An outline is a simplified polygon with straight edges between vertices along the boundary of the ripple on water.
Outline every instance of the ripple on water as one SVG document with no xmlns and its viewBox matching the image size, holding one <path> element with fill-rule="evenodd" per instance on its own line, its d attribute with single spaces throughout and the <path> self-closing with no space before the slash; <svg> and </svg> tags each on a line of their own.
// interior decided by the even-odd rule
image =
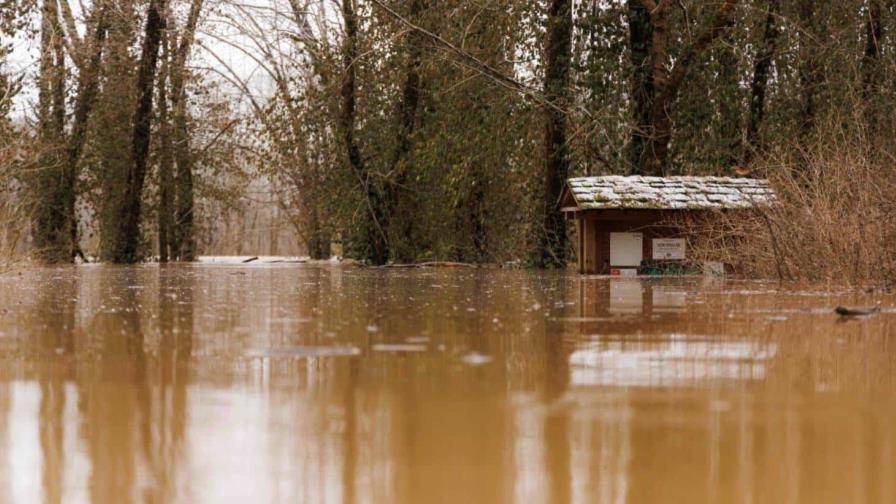
<svg viewBox="0 0 896 504">
<path fill-rule="evenodd" d="M 246 355 L 250 357 L 285 358 L 331 357 L 351 356 L 360 355 L 360 349 L 353 346 L 291 346 L 287 347 L 265 348 L 258 348 L 247 350 Z"/>
<path fill-rule="evenodd" d="M 374 344 L 370 347 L 373 351 L 382 352 L 422 352 L 426 350 L 426 345 L 422 344 Z"/>
</svg>

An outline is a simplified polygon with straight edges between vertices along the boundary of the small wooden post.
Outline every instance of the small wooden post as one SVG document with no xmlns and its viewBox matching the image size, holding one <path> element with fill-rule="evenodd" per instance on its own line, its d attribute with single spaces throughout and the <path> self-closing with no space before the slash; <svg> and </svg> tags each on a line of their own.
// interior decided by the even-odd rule
<svg viewBox="0 0 896 504">
<path fill-rule="evenodd" d="M 597 224 L 595 220 L 591 219 L 587 219 L 583 217 L 581 221 L 582 234 L 581 241 L 582 259 L 580 267 L 580 273 L 596 273 L 597 231 Z"/>
<path fill-rule="evenodd" d="M 576 237 L 576 245 L 577 267 L 578 273 L 584 273 L 584 244 L 582 220 L 578 214 L 575 215 Z"/>
</svg>

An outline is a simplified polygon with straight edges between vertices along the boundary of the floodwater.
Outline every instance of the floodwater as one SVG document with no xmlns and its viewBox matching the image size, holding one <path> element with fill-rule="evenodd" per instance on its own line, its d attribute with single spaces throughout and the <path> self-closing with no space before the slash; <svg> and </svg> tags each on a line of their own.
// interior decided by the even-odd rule
<svg viewBox="0 0 896 504">
<path fill-rule="evenodd" d="M 385 503 L 895 502 L 896 493 L 896 296 L 817 292 L 767 283 L 695 278 L 651 280 L 584 277 L 566 273 L 501 270 L 388 270 L 299 265 L 252 264 L 38 269 L 0 276 L 0 502 Z M 877 304 L 883 309 L 871 318 L 841 321 L 830 310 L 838 304 Z"/>
</svg>

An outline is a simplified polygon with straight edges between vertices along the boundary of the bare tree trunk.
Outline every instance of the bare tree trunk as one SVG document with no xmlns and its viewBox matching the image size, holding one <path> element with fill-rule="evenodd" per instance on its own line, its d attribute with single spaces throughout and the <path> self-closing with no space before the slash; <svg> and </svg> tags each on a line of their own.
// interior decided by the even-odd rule
<svg viewBox="0 0 896 504">
<path fill-rule="evenodd" d="M 639 0 L 627 0 L 627 13 L 629 29 L 629 45 L 632 69 L 632 103 L 634 123 L 629 151 L 629 163 L 632 170 L 637 171 L 642 166 L 646 143 L 649 137 L 650 121 L 650 114 L 654 97 L 654 91 L 651 68 L 649 64 L 652 47 L 653 30 L 650 19 L 650 14 Z"/>
<path fill-rule="evenodd" d="M 137 79 L 138 99 L 134 116 L 134 123 L 131 162 L 126 178 L 125 191 L 115 225 L 117 236 L 110 257 L 113 262 L 124 263 L 132 263 L 138 260 L 138 249 L 140 242 L 141 200 L 146 171 L 148 150 L 151 138 L 151 124 L 155 78 L 162 33 L 165 23 L 160 11 L 164 8 L 164 0 L 150 0 L 147 12 L 147 17 Z"/>
<path fill-rule="evenodd" d="M 54 25 L 53 21 L 55 9 L 55 0 L 42 0 L 41 6 L 40 39 L 40 55 L 38 75 L 38 117 L 40 133 L 43 137 L 51 133 L 52 101 L 52 72 L 55 64 L 53 50 Z"/>
<path fill-rule="evenodd" d="M 407 199 L 406 188 L 409 172 L 412 170 L 410 156 L 412 145 L 411 138 L 414 131 L 420 95 L 420 78 L 419 71 L 421 54 L 422 34 L 414 29 L 407 34 L 408 60 L 405 78 L 398 107 L 399 126 L 397 136 L 396 148 L 389 169 L 389 180 L 386 186 L 384 215 L 386 220 L 385 227 L 395 241 L 390 248 L 396 255 L 398 262 L 409 262 L 417 259 L 412 242 L 413 210 L 407 208 L 404 216 L 398 220 L 398 227 L 394 226 L 396 213 L 403 201 Z M 422 0 L 412 0 L 408 19 L 415 23 L 422 9 Z"/>
<path fill-rule="evenodd" d="M 354 0 L 342 0 L 342 13 L 345 31 L 345 38 L 343 42 L 343 79 L 341 89 L 342 107 L 340 113 L 339 121 L 350 167 L 364 189 L 367 221 L 364 227 L 364 257 L 375 264 L 385 264 L 390 256 L 383 227 L 382 199 L 363 160 L 354 136 L 356 105 L 355 65 L 357 58 L 357 22 L 354 10 Z"/>
<path fill-rule="evenodd" d="M 60 140 L 64 137 L 66 110 L 66 82 L 67 74 L 65 60 L 65 51 L 64 32 L 60 20 L 57 6 L 54 1 L 54 5 L 50 10 L 52 14 L 52 45 L 54 61 L 52 75 L 52 127 L 54 135 Z"/>
<path fill-rule="evenodd" d="M 166 35 L 162 47 L 162 58 L 158 86 L 158 132 L 159 136 L 158 177 L 159 190 L 158 215 L 158 239 L 159 261 L 165 263 L 172 257 L 171 240 L 174 225 L 173 206 L 173 167 L 171 133 L 170 131 L 167 90 L 168 79 L 170 74 L 170 66 L 169 61 L 171 56 L 170 45 L 171 36 Z"/>
<path fill-rule="evenodd" d="M 816 22 L 816 5 L 814 0 L 800 0 L 799 7 L 799 13 L 800 29 L 798 37 L 799 43 L 799 72 L 801 109 L 800 114 L 800 134 L 804 139 L 814 130 L 816 111 L 816 97 L 821 78 L 815 49 L 812 42 L 813 35 Z"/>
<path fill-rule="evenodd" d="M 567 139 L 567 121 L 565 111 L 569 95 L 572 36 L 572 0 L 551 0 L 548 13 L 547 45 L 545 49 L 545 80 L 544 91 L 546 99 L 559 107 L 545 107 L 545 150 L 541 228 L 537 233 L 537 242 L 534 261 L 538 267 L 565 267 L 567 260 L 568 239 L 565 219 L 559 209 L 559 200 L 568 175 L 569 167 Z"/>
<path fill-rule="evenodd" d="M 41 6 L 41 45 L 38 84 L 38 97 L 39 131 L 41 143 L 40 168 L 33 180 L 35 202 L 33 235 L 37 258 L 50 263 L 67 262 L 71 260 L 69 236 L 67 223 L 70 217 L 66 213 L 67 192 L 75 190 L 68 184 L 61 145 L 64 141 L 65 115 L 65 85 L 66 79 L 64 35 L 60 21 L 56 0 L 44 0 Z"/>
<path fill-rule="evenodd" d="M 70 216 L 69 229 L 72 250 L 71 254 L 73 258 L 78 255 L 83 256 L 78 243 L 78 219 L 76 213 L 76 186 L 79 173 L 78 165 L 86 140 L 86 132 L 88 119 L 97 97 L 100 68 L 108 29 L 107 15 L 108 7 L 105 0 L 95 2 L 95 24 L 93 38 L 85 47 L 90 51 L 88 59 L 83 61 L 79 74 L 78 89 L 72 126 L 67 148 L 66 168 L 67 172 L 67 185 L 73 189 L 68 192 L 65 204 L 66 214 Z"/>
<path fill-rule="evenodd" d="M 669 0 L 660 0 L 658 4 L 652 0 L 641 0 L 645 8 L 650 12 L 653 29 L 652 63 L 654 88 L 656 93 L 651 112 L 651 126 L 648 131 L 650 135 L 640 172 L 650 175 L 664 175 L 668 166 L 669 146 L 672 136 L 672 107 L 680 88 L 692 65 L 731 24 L 730 16 L 735 0 L 724 0 L 715 13 L 706 29 L 691 43 L 682 50 L 669 70 L 668 42 L 669 38 L 669 10 L 673 3 Z"/>
<path fill-rule="evenodd" d="M 882 9 L 880 0 L 868 0 L 865 28 L 866 33 L 865 48 L 862 60 L 862 71 L 863 77 L 862 94 L 866 116 L 869 128 L 875 128 L 877 123 L 876 118 L 878 112 L 875 107 L 874 95 L 878 92 L 882 75 L 880 62 L 881 56 L 881 48 L 884 35 L 884 28 L 882 22 Z"/>
<path fill-rule="evenodd" d="M 203 0 L 193 0 L 186 24 L 182 31 L 171 68 L 171 97 L 174 113 L 173 135 L 174 139 L 174 154 L 176 167 L 175 192 L 175 219 L 172 243 L 173 252 L 180 261 L 191 261 L 195 259 L 194 212 L 193 161 L 191 152 L 185 89 L 186 73 L 186 65 L 195 35 L 196 28 L 203 5 Z"/>
<path fill-rule="evenodd" d="M 195 257 L 195 239 L 193 226 L 194 218 L 194 197 L 192 163 L 192 155 L 189 142 L 189 133 L 185 103 L 185 97 L 182 93 L 175 109 L 174 131 L 175 145 L 174 151 L 176 163 L 175 200 L 175 209 L 174 248 L 178 261 L 193 261 Z"/>
<path fill-rule="evenodd" d="M 767 89 L 771 64 L 777 48 L 777 42 L 779 31 L 776 23 L 780 12 L 780 0 L 769 0 L 768 5 L 762 41 L 754 66 L 751 87 L 748 122 L 746 135 L 747 149 L 743 156 L 743 161 L 745 165 L 760 147 L 759 136 L 759 129 L 764 119 Z"/>
<path fill-rule="evenodd" d="M 668 18 L 669 2 L 665 0 L 659 0 L 659 4 L 641 1 L 650 14 L 652 29 L 651 60 L 651 69 L 653 86 L 655 95 L 651 105 L 650 118 L 650 123 L 647 129 L 647 140 L 641 160 L 640 173 L 646 175 L 663 175 L 668 161 L 668 148 L 671 137 L 671 113 L 665 100 L 668 90 L 667 85 L 669 77 L 668 62 L 668 41 L 669 33 Z"/>
<path fill-rule="evenodd" d="M 320 220 L 317 205 L 313 205 L 310 209 L 307 226 L 308 228 L 306 244 L 307 244 L 307 252 L 310 258 L 316 260 L 323 259 L 323 244 L 321 240 Z"/>
<path fill-rule="evenodd" d="M 488 252 L 489 238 L 488 233 L 485 227 L 485 213 L 484 209 L 486 197 L 484 191 L 484 184 L 480 182 L 476 184 L 468 204 L 468 220 L 472 225 L 472 239 L 475 256 L 475 262 L 480 263 L 485 262 L 488 258 Z"/>
<path fill-rule="evenodd" d="M 717 156 L 720 169 L 732 169 L 738 163 L 743 142 L 742 135 L 742 107 L 737 91 L 741 77 L 738 73 L 738 58 L 735 47 L 736 42 L 731 31 L 727 31 L 722 37 L 722 42 L 713 50 L 718 66 L 718 80 L 715 89 L 720 124 L 718 126 L 720 144 L 718 146 L 720 150 Z"/>
<path fill-rule="evenodd" d="M 42 148 L 41 171 L 34 177 L 37 184 L 35 218 L 33 229 L 36 252 L 40 259 L 50 262 L 69 262 L 77 255 L 82 255 L 78 243 L 76 201 L 77 166 L 85 141 L 86 122 L 96 97 L 99 68 L 106 35 L 107 25 L 105 21 L 106 5 L 101 0 L 94 4 L 92 18 L 95 23 L 93 37 L 84 45 L 80 40 L 73 46 L 85 53 L 72 53 L 72 60 L 79 64 L 78 84 L 70 135 L 65 135 L 66 100 L 65 37 L 56 0 L 47 0 L 42 4 L 41 57 L 39 83 L 39 114 Z M 70 36 L 77 37 L 74 31 Z"/>
</svg>

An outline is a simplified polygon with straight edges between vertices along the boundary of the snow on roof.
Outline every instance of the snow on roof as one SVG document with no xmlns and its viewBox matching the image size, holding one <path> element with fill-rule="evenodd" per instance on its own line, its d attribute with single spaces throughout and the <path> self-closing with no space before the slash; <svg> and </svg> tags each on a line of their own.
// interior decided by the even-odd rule
<svg viewBox="0 0 896 504">
<path fill-rule="evenodd" d="M 769 203 L 774 199 L 774 193 L 767 180 L 746 178 L 681 176 L 665 177 L 635 176 L 599 176 L 591 177 L 569 178 L 568 187 L 578 209 L 723 209 L 746 208 Z"/>
</svg>

